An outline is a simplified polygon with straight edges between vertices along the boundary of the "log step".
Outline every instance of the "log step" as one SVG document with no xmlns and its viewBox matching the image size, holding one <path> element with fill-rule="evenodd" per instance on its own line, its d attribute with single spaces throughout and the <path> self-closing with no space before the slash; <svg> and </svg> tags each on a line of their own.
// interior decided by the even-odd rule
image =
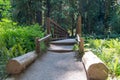
<svg viewBox="0 0 120 80">
<path fill-rule="evenodd" d="M 58 52 L 69 52 L 73 51 L 73 46 L 69 46 L 61 45 L 57 46 L 59 45 L 52 45 L 52 43 L 48 49 L 49 51 Z"/>
<path fill-rule="evenodd" d="M 73 45 L 77 42 L 76 41 L 75 39 L 65 39 L 63 40 L 51 41 L 50 44 L 61 45 Z"/>
</svg>

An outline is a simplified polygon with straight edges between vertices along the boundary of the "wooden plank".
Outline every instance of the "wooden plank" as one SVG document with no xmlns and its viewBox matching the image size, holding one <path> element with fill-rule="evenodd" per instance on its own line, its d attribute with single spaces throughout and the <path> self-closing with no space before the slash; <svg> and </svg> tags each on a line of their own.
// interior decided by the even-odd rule
<svg viewBox="0 0 120 80">
<path fill-rule="evenodd" d="M 51 34 L 48 34 L 48 35 L 38 40 L 39 41 L 41 42 L 46 40 L 51 37 Z"/>
</svg>

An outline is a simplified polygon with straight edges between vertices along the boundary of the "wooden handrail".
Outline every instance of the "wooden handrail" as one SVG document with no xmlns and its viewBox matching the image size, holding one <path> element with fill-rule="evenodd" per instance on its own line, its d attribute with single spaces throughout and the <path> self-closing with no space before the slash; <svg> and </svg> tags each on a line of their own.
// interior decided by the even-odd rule
<svg viewBox="0 0 120 80">
<path fill-rule="evenodd" d="M 47 34 L 52 34 L 52 37 L 55 38 L 67 38 L 68 36 L 68 32 L 58 24 L 53 20 L 49 18 L 47 18 Z M 52 25 L 54 26 L 51 26 Z"/>
<path fill-rule="evenodd" d="M 38 36 L 35 41 L 35 47 L 36 45 L 35 50 L 36 54 L 40 54 L 41 50 L 40 49 L 40 42 L 47 40 L 49 40 L 49 39 L 51 36 L 51 34 L 48 34 L 48 35 L 40 39 Z"/>
<path fill-rule="evenodd" d="M 50 38 L 51 34 L 48 34 L 48 35 L 40 39 L 37 40 L 39 41 L 42 42 L 40 41 L 44 41 L 49 38 Z"/>
<path fill-rule="evenodd" d="M 64 32 L 69 33 L 67 31 L 55 22 L 51 19 L 49 17 L 50 22 L 55 25 L 59 28 L 63 30 Z"/>
</svg>

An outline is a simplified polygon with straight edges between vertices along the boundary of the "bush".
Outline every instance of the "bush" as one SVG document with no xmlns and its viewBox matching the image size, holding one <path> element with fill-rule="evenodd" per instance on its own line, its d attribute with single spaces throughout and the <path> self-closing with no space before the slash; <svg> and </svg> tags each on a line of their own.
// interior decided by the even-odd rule
<svg viewBox="0 0 120 80">
<path fill-rule="evenodd" d="M 104 62 L 106 62 L 104 63 L 108 66 L 110 75 L 113 77 L 119 77 L 120 75 L 120 71 L 119 73 L 120 69 L 120 46 L 119 48 L 120 44 L 120 39 L 116 38 L 117 39 L 87 39 L 87 41 L 85 42 L 89 43 L 89 47 L 88 45 L 87 47 L 91 48 L 94 53 Z"/>
<path fill-rule="evenodd" d="M 34 50 L 35 46 L 35 38 L 38 37 L 43 37 L 44 35 L 44 33 L 42 29 L 38 24 L 27 26 L 20 26 L 10 20 L 4 19 L 3 18 L 1 23 L 0 21 L 0 62 L 1 60 L 0 65 L 0 76 L 3 76 L 5 73 L 5 69 L 4 71 L 5 65 L 8 59 L 18 56 L 19 56 L 26 53 L 27 52 Z M 44 43 L 42 43 L 41 48 L 44 49 L 45 49 L 45 47 Z"/>
</svg>

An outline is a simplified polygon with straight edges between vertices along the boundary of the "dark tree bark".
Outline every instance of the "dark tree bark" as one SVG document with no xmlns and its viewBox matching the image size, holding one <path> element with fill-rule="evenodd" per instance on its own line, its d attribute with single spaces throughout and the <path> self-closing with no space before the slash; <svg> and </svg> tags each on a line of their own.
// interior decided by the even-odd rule
<svg viewBox="0 0 120 80">
<path fill-rule="evenodd" d="M 109 0 L 105 0 L 105 9 L 104 22 L 104 34 L 107 34 L 107 30 L 109 26 L 108 23 L 109 13 L 110 9 L 110 5 L 111 1 Z"/>
<path fill-rule="evenodd" d="M 40 10 L 37 10 L 36 13 L 36 22 L 40 24 L 38 25 L 42 25 L 42 20 L 43 16 L 42 15 L 42 11 L 43 1 L 42 0 L 39 1 L 40 3 L 39 7 L 40 5 Z"/>
<path fill-rule="evenodd" d="M 42 11 L 37 11 L 36 14 L 36 22 L 40 24 L 38 25 L 42 25 Z"/>
<path fill-rule="evenodd" d="M 71 29 L 72 33 L 72 38 L 74 36 L 74 32 L 75 24 L 74 14 L 72 14 L 72 31 Z"/>
<path fill-rule="evenodd" d="M 50 17 L 50 8 L 51 10 L 50 0 L 47 0 L 46 3 L 47 11 L 46 16 L 49 17 Z"/>
</svg>

